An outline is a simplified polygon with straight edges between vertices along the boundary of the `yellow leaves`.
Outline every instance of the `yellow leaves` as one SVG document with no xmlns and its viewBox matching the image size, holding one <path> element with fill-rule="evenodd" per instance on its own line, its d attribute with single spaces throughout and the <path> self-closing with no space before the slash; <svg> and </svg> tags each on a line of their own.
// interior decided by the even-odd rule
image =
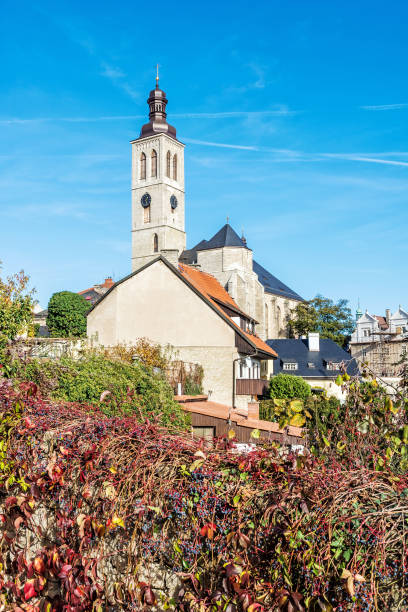
<svg viewBox="0 0 408 612">
<path fill-rule="evenodd" d="M 260 437 L 260 430 L 258 429 L 253 429 L 251 433 L 251 437 L 255 439 L 259 439 Z"/>
<path fill-rule="evenodd" d="M 192 472 L 197 469 L 203 465 L 204 461 L 203 459 L 197 459 L 190 465 L 189 470 L 191 472 Z"/>
<path fill-rule="evenodd" d="M 204 461 L 207 458 L 205 454 L 204 455 L 203 451 L 199 450 L 194 454 L 195 457 L 202 458 Z"/>
<path fill-rule="evenodd" d="M 306 418 L 302 415 L 300 414 L 296 414 L 290 419 L 289 424 L 292 426 L 298 427 L 302 427 L 305 423 L 306 422 Z"/>
<path fill-rule="evenodd" d="M 340 375 L 338 375 L 335 381 L 335 383 L 337 386 L 341 386 L 343 383 L 343 377 Z"/>
<path fill-rule="evenodd" d="M 117 472 L 117 469 L 113 466 L 112 465 L 109 469 L 110 472 L 114 474 L 118 473 Z"/>
<path fill-rule="evenodd" d="M 304 405 L 302 401 L 298 399 L 297 399 L 290 401 L 289 405 L 291 410 L 296 413 L 298 413 L 302 412 Z"/>
<path fill-rule="evenodd" d="M 385 408 L 394 414 L 398 413 L 398 409 L 394 406 L 393 402 L 389 396 L 388 395 L 385 401 Z"/>
<path fill-rule="evenodd" d="M 111 524 L 115 527 L 119 526 L 123 528 L 125 528 L 125 525 L 123 519 L 119 517 L 115 514 L 112 518 L 111 520 Z"/>
<path fill-rule="evenodd" d="M 232 429 L 231 428 L 228 432 L 227 436 L 229 440 L 233 440 L 236 436 L 235 431 Z"/>
</svg>

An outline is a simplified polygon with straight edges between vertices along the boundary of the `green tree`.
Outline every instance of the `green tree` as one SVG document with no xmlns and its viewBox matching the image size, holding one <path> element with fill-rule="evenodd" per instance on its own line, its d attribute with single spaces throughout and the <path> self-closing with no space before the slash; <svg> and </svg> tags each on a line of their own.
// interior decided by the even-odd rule
<svg viewBox="0 0 408 612">
<path fill-rule="evenodd" d="M 326 338 L 331 339 L 343 347 L 347 344 L 354 327 L 354 323 L 351 311 L 347 305 L 348 301 L 342 298 L 336 303 L 331 299 L 319 295 L 307 302 L 299 303 L 296 308 L 292 310 L 291 317 L 288 322 L 290 332 L 292 336 L 301 336 L 311 332 L 319 332 L 321 338 Z"/>
<path fill-rule="evenodd" d="M 277 399 L 307 399 L 311 394 L 311 389 L 307 382 L 301 377 L 289 374 L 280 373 L 277 375 L 272 377 L 270 381 L 270 397 Z"/>
<path fill-rule="evenodd" d="M 67 291 L 54 293 L 50 299 L 48 306 L 47 326 L 52 337 L 82 337 L 86 336 L 86 315 L 90 307 L 87 301 L 79 294 Z"/>
<path fill-rule="evenodd" d="M 32 321 L 33 295 L 33 290 L 28 290 L 29 277 L 23 271 L 3 279 L 0 277 L 0 355 L 9 340 L 13 340 L 20 334 L 29 331 Z"/>
</svg>

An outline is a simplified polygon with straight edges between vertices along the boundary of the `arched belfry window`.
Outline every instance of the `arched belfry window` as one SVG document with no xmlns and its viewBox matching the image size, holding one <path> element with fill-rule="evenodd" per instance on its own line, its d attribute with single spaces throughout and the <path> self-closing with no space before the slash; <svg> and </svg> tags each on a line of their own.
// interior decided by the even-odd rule
<svg viewBox="0 0 408 612">
<path fill-rule="evenodd" d="M 177 180 L 177 157 L 176 153 L 173 157 L 173 179 L 176 180 Z"/>
<path fill-rule="evenodd" d="M 157 177 L 157 153 L 153 148 L 151 155 L 151 176 L 155 178 Z"/>
<path fill-rule="evenodd" d="M 166 157 L 166 176 L 170 178 L 171 174 L 171 155 L 170 151 L 168 151 Z"/>
<path fill-rule="evenodd" d="M 142 152 L 140 158 L 140 179 L 146 179 L 146 157 L 145 153 Z"/>
<path fill-rule="evenodd" d="M 157 253 L 158 251 L 158 235 L 156 234 L 154 234 L 153 239 L 153 249 L 154 253 Z"/>
</svg>

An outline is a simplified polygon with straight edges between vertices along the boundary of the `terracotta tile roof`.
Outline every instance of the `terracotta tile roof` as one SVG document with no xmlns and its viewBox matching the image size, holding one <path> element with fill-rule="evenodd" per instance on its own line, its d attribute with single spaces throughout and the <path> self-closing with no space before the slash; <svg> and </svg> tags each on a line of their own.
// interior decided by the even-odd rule
<svg viewBox="0 0 408 612">
<path fill-rule="evenodd" d="M 238 425 L 244 427 L 277 433 L 284 434 L 284 430 L 280 429 L 278 423 L 256 419 L 242 417 L 232 410 L 229 406 L 210 401 L 195 401 L 180 404 L 183 409 L 190 412 L 227 420 L 231 417 L 232 421 Z M 287 434 L 301 438 L 303 434 L 302 428 L 289 426 Z"/>
<path fill-rule="evenodd" d="M 249 319 L 251 318 L 242 311 L 237 305 L 233 299 L 221 285 L 215 277 L 207 273 L 184 264 L 179 264 L 179 270 L 183 277 L 213 304 L 230 322 L 242 334 L 259 350 L 274 357 L 277 357 L 277 353 L 256 335 L 244 331 L 228 316 L 217 302 L 217 300 L 239 312 Z"/>
<path fill-rule="evenodd" d="M 385 329 L 389 328 L 386 320 L 385 317 L 381 316 L 374 315 L 377 320 L 380 327 L 380 328 Z"/>
</svg>

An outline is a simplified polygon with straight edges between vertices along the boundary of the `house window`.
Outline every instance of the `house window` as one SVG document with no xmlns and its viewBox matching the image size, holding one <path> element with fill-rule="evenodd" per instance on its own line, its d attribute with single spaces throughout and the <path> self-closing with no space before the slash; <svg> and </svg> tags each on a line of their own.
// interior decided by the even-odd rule
<svg viewBox="0 0 408 612">
<path fill-rule="evenodd" d="M 298 368 L 298 363 L 296 362 L 286 362 L 284 363 L 283 364 L 283 370 L 297 370 Z"/>
<path fill-rule="evenodd" d="M 153 239 L 153 249 L 154 253 L 158 252 L 158 235 L 156 234 L 154 234 Z"/>
<path fill-rule="evenodd" d="M 367 357 L 367 351 L 368 350 L 364 349 L 362 351 L 362 357 L 365 358 Z"/>
<path fill-rule="evenodd" d="M 171 175 L 171 173 L 170 175 L 171 167 L 171 155 L 170 151 L 168 151 L 166 157 L 166 175 L 169 179 Z"/>
<path fill-rule="evenodd" d="M 370 329 L 364 329 L 363 332 L 363 337 L 369 337 L 370 335 Z"/>
<path fill-rule="evenodd" d="M 177 181 L 177 156 L 176 153 L 173 157 L 173 180 Z"/>
<path fill-rule="evenodd" d="M 327 365 L 327 370 L 335 371 L 340 370 L 341 364 L 342 363 L 336 362 L 328 362 Z"/>
<path fill-rule="evenodd" d="M 151 176 L 154 178 L 158 177 L 157 176 L 157 153 L 153 148 L 151 155 Z"/>
<path fill-rule="evenodd" d="M 308 368 L 313 369 L 315 368 L 315 363 L 311 362 L 308 362 Z"/>
<path fill-rule="evenodd" d="M 239 374 L 240 378 L 243 378 L 244 376 L 244 365 L 242 361 L 240 361 L 239 366 Z"/>
<path fill-rule="evenodd" d="M 146 179 L 146 157 L 145 153 L 142 152 L 140 158 L 140 178 L 141 180 Z"/>
<path fill-rule="evenodd" d="M 151 219 L 150 210 L 150 205 L 144 208 L 143 207 L 144 223 L 150 223 Z"/>
</svg>

